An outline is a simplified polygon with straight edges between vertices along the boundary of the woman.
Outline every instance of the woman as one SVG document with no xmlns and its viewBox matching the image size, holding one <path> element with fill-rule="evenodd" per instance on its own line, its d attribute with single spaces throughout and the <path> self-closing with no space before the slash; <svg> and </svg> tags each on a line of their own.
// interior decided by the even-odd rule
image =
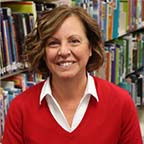
<svg viewBox="0 0 144 144">
<path fill-rule="evenodd" d="M 30 88 L 15 98 L 11 103 L 7 116 L 3 141 L 3 144 L 55 144 L 59 143 L 66 144 L 113 144 L 142 144 L 139 124 L 136 110 L 130 95 L 124 90 L 113 84 L 106 81 L 90 75 L 89 72 L 96 70 L 102 65 L 104 58 L 103 53 L 103 44 L 100 30 L 95 20 L 90 17 L 84 10 L 78 7 L 60 6 L 51 11 L 45 11 L 42 16 L 38 21 L 37 26 L 28 36 L 25 43 L 25 51 L 24 56 L 30 64 L 32 70 L 42 74 L 48 79 Z"/>
</svg>

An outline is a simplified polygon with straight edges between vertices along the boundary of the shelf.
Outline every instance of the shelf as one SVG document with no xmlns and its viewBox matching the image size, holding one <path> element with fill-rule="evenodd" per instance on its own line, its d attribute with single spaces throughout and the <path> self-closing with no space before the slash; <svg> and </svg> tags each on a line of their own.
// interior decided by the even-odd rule
<svg viewBox="0 0 144 144">
<path fill-rule="evenodd" d="M 133 30 L 127 32 L 123 34 L 118 36 L 118 37 L 111 39 L 110 39 L 106 41 L 105 42 L 105 43 L 109 43 L 109 42 L 114 40 L 117 39 L 124 37 L 132 33 L 137 33 L 143 31 L 144 33 L 144 25 L 143 27 Z"/>
<path fill-rule="evenodd" d="M 28 70 L 26 69 L 20 69 L 22 70 L 18 70 L 14 72 L 6 74 L 0 77 L 0 80 L 2 80 L 12 76 L 16 75 L 20 73 L 26 72 Z"/>
<path fill-rule="evenodd" d="M 6 2 L 17 1 L 15 2 L 20 1 L 22 0 L 1 0 L 1 2 Z"/>
</svg>

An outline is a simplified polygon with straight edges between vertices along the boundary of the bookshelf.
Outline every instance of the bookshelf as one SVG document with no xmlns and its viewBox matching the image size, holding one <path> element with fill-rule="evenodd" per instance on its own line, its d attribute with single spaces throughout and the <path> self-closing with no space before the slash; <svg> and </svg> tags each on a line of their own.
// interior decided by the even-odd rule
<svg viewBox="0 0 144 144">
<path fill-rule="evenodd" d="M 117 84 L 126 89 L 130 91 L 136 104 L 143 107 L 144 103 L 144 76 L 143 72 L 144 62 L 144 8 L 144 1 L 139 1 L 135 4 L 131 1 L 124 0 L 112 2 L 106 2 L 102 0 L 92 1 L 87 1 L 87 3 L 82 0 L 66 0 L 68 1 L 59 0 L 59 1 L 52 3 L 58 5 L 63 3 L 70 5 L 77 5 L 83 7 L 98 23 L 102 31 L 103 35 L 103 39 L 105 42 L 105 51 L 106 56 L 105 63 L 103 67 L 97 71 L 92 73 L 107 80 Z M 22 47 L 21 42 L 23 42 L 24 38 L 32 29 L 34 25 L 38 12 L 37 7 L 41 0 L 34 1 L 10 0 L 2 0 L 2 7 L 10 7 L 4 10 L 6 14 L 4 21 L 5 26 L 3 31 L 2 40 L 3 44 L 0 49 L 0 63 L 1 69 L 0 73 L 1 75 L 0 80 L 3 81 L 11 77 L 19 75 L 27 72 L 27 66 L 26 66 L 20 62 L 21 57 L 19 57 L 22 52 Z M 21 28 L 14 26 L 14 22 L 18 23 L 15 19 L 20 17 L 26 22 L 24 23 L 19 22 Z M 45 6 L 50 6 L 46 3 L 52 1 L 44 1 L 39 9 L 42 10 Z M 11 25 L 11 33 L 6 33 L 8 29 L 7 25 Z M 140 75 L 135 80 L 131 79 L 138 74 Z M 16 35 L 21 36 L 18 42 Z M 137 89 L 138 85 L 141 89 L 138 93 Z M 42 76 L 33 76 L 38 78 L 33 79 L 38 79 Z M 2 9 L 1 11 L 1 17 L 2 15 Z M 30 25 L 26 25 L 27 22 Z M 19 31 L 15 31 L 16 28 Z M 5 35 L 6 39 L 3 39 Z M 35 83 L 38 80 L 34 80 Z M 7 43 L 10 45 L 5 45 Z M 7 42 L 4 41 L 7 39 Z"/>
<path fill-rule="evenodd" d="M 6 2 L 15 1 L 13 0 L 1 0 L 1 2 Z M 22 0 L 14 0 L 16 1 L 18 1 L 16 2 L 20 1 Z"/>
<path fill-rule="evenodd" d="M 3 80 L 8 78 L 9 77 L 13 77 L 11 76 L 17 75 L 21 73 L 27 72 L 27 69 L 23 69 L 21 70 L 20 70 L 13 72 L 9 74 L 3 75 L 5 76 L 0 77 L 0 80 Z"/>
</svg>

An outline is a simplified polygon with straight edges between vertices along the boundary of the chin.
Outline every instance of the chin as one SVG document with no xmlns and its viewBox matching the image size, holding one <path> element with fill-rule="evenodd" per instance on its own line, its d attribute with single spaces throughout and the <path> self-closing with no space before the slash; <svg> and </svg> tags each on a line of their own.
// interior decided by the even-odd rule
<svg viewBox="0 0 144 144">
<path fill-rule="evenodd" d="M 65 79 L 66 80 L 75 78 L 75 76 L 73 75 L 61 75 L 59 76 L 61 79 Z"/>
<path fill-rule="evenodd" d="M 69 73 L 59 73 L 58 76 L 59 78 L 68 80 L 69 79 L 74 79 L 77 75 L 77 74 L 73 72 L 74 73 L 71 72 Z"/>
</svg>

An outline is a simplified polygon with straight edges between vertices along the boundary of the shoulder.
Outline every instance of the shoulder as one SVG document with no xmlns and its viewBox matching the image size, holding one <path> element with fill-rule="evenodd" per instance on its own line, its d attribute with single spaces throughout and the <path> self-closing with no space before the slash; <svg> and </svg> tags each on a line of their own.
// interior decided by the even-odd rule
<svg viewBox="0 0 144 144">
<path fill-rule="evenodd" d="M 38 103 L 39 102 L 39 98 L 43 84 L 44 84 L 44 81 L 41 82 L 29 88 L 15 97 L 11 102 L 10 105 L 19 105 L 21 107 L 25 105 L 30 105 L 36 102 Z"/>
<path fill-rule="evenodd" d="M 123 93 L 127 93 L 129 92 L 124 89 L 113 83 L 107 81 L 103 79 L 97 77 L 93 77 L 95 82 L 96 88 L 101 90 L 105 90 L 106 93 L 106 91 L 109 92 L 113 92 L 111 93 L 115 92 L 119 92 L 125 94 Z"/>
<path fill-rule="evenodd" d="M 93 77 L 94 79 L 97 92 L 100 99 L 105 99 L 109 101 L 114 103 L 115 102 L 120 104 L 121 102 L 121 104 L 128 103 L 133 103 L 133 102 L 132 98 L 128 91 L 118 86 L 117 85 L 102 79 L 97 77 Z"/>
<path fill-rule="evenodd" d="M 43 82 L 40 82 L 33 86 L 29 88 L 20 94 L 21 95 L 25 95 L 38 94 L 40 93 L 45 81 L 41 81 Z"/>
<path fill-rule="evenodd" d="M 16 96 L 10 103 L 9 108 L 8 106 L 7 117 L 7 122 L 8 124 L 11 119 L 13 121 L 13 125 L 17 126 L 15 125 L 17 122 L 18 126 L 23 120 L 21 119 L 25 118 L 25 120 L 28 119 L 31 114 L 36 112 L 40 108 L 39 101 L 40 94 L 42 87 L 44 83 L 45 82 L 41 82 L 31 87 L 25 91 Z"/>
<path fill-rule="evenodd" d="M 129 114 L 129 117 L 132 117 L 132 115 L 135 115 L 136 118 L 136 107 L 132 98 L 132 97 L 128 91 L 112 83 L 102 79 L 101 78 L 93 77 L 95 82 L 97 92 L 99 99 L 99 105 L 100 105 L 106 108 L 106 109 L 110 109 L 110 112 L 115 111 L 123 117 L 123 119 L 127 118 Z"/>
</svg>

